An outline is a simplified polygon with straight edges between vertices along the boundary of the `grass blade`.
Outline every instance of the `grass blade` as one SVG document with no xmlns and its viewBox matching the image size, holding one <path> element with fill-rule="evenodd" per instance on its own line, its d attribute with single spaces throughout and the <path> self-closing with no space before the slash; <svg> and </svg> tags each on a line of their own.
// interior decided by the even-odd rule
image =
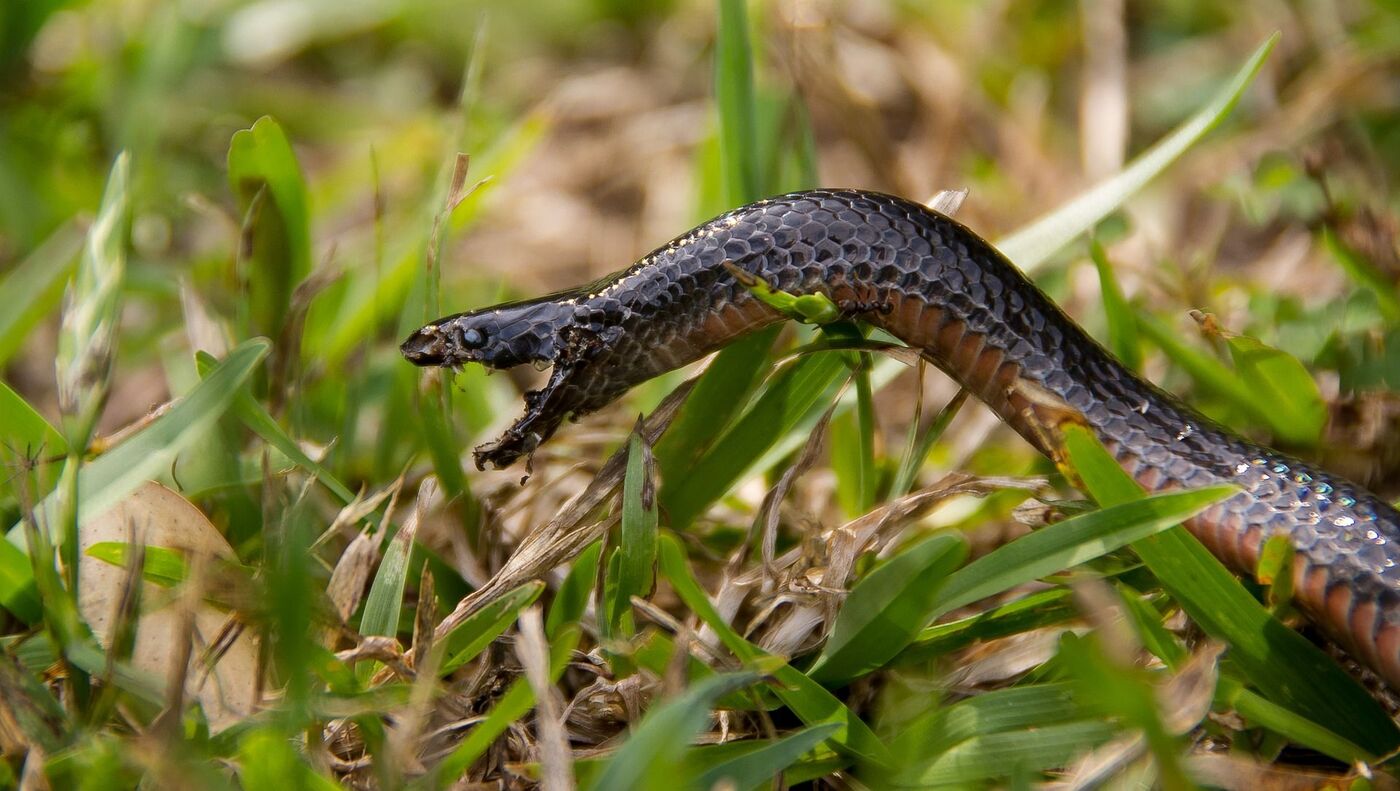
<svg viewBox="0 0 1400 791">
<path fill-rule="evenodd" d="M 621 534 L 616 603 L 618 609 L 609 617 L 613 626 L 622 628 L 625 633 L 632 633 L 631 596 L 646 598 L 653 589 L 656 558 L 658 515 L 653 458 L 640 419 L 629 440 L 628 459 L 622 498 Z"/>
<path fill-rule="evenodd" d="M 944 613 L 1049 574 L 1083 563 L 1131 542 L 1167 529 L 1237 492 L 1235 486 L 1219 485 L 1190 491 L 1162 494 L 1132 502 L 1122 503 L 1047 526 L 997 549 L 951 575 L 930 614 L 929 621 Z"/>
<path fill-rule="evenodd" d="M 1137 325 L 1133 312 L 1129 307 L 1105 250 L 1099 240 L 1093 239 L 1090 246 L 1091 257 L 1098 274 L 1102 300 L 1108 327 L 1108 346 L 1119 360 L 1132 371 L 1141 370 L 1141 353 L 1138 340 Z"/>
<path fill-rule="evenodd" d="M 243 274 L 248 284 L 249 324 L 252 333 L 278 337 L 286 319 L 293 290 L 311 271 L 310 223 L 305 182 L 290 144 L 279 123 L 265 115 L 247 129 L 237 131 L 231 139 L 227 160 L 230 185 L 238 201 L 240 211 L 251 225 L 245 231 L 243 256 L 251 268 Z"/>
<path fill-rule="evenodd" d="M 751 789 L 771 780 L 833 734 L 839 726 L 829 723 L 803 729 L 776 740 L 758 742 L 753 750 L 727 760 L 699 762 L 699 749 L 686 762 L 705 767 L 698 774 L 696 786 L 705 789 L 728 787 L 739 789 Z"/>
<path fill-rule="evenodd" d="M 1070 241 L 1096 224 L 1120 206 L 1132 195 L 1158 175 L 1228 115 L 1258 72 L 1281 35 L 1276 32 L 1256 49 L 1225 86 L 1204 106 L 1168 135 L 1133 160 L 1129 166 L 1071 201 L 998 242 L 997 247 L 1024 271 L 1033 271 Z"/>
<path fill-rule="evenodd" d="M 438 672 L 445 674 L 473 660 L 517 619 L 520 612 L 535 602 L 545 587 L 543 582 L 535 581 L 518 587 L 474 613 L 444 638 L 448 657 Z"/>
<path fill-rule="evenodd" d="M 1075 755 L 1103 743 L 1117 732 L 1118 726 L 1110 722 L 1087 720 L 976 736 L 959 744 L 928 762 L 905 771 L 896 778 L 895 785 L 920 787 L 981 782 L 1064 765 Z"/>
<path fill-rule="evenodd" d="M 1240 379 L 1262 411 L 1269 413 L 1277 437 L 1282 441 L 1293 446 L 1315 446 L 1320 439 L 1328 417 L 1327 407 L 1312 376 L 1303 364 L 1294 356 L 1246 335 L 1232 335 L 1225 338 Z"/>
<path fill-rule="evenodd" d="M 820 354 L 802 358 L 793 362 L 777 374 L 752 407 L 692 466 L 675 471 L 670 477 L 664 477 L 659 499 L 670 517 L 672 529 L 683 529 L 751 469 L 765 451 L 829 398 L 829 393 L 846 367 L 840 354 Z M 698 387 L 689 400 L 693 401 L 701 395 Z"/>
<path fill-rule="evenodd" d="M 62 435 L 25 400 L 0 379 L 0 445 L 19 455 L 64 455 L 68 446 Z"/>
<path fill-rule="evenodd" d="M 814 679 L 832 685 L 863 675 L 883 665 L 909 643 L 928 622 L 927 615 L 948 575 L 966 559 L 968 547 L 959 535 L 939 534 L 923 539 L 871 571 L 853 587 L 842 606 L 822 653 L 808 673 Z"/>
</svg>

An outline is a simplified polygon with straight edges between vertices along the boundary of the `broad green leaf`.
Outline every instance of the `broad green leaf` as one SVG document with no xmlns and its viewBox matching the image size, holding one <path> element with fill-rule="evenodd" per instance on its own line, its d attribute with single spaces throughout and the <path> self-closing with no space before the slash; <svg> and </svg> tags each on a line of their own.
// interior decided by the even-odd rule
<svg viewBox="0 0 1400 791">
<path fill-rule="evenodd" d="M 471 615 L 444 638 L 448 657 L 439 671 L 444 674 L 473 660 L 517 619 L 521 611 L 537 599 L 545 587 L 542 581 L 531 581 L 512 590 Z"/>
<path fill-rule="evenodd" d="M 1400 744 L 1400 731 L 1374 700 L 1315 645 L 1271 616 L 1200 542 L 1183 529 L 1173 529 L 1134 543 L 1133 549 L 1187 614 L 1208 634 L 1230 645 L 1229 660 L 1265 697 L 1377 755 L 1386 754 Z M 1103 505 L 1145 502 L 1141 489 L 1086 430 L 1071 426 L 1064 435 L 1070 460 L 1092 496 Z"/>
<path fill-rule="evenodd" d="M 652 706 L 620 748 L 608 761 L 605 770 L 589 788 L 600 790 L 658 788 L 672 785 L 687 786 L 685 778 L 676 776 L 677 766 L 688 744 L 707 723 L 712 703 L 722 694 L 748 686 L 759 679 L 755 672 L 739 672 L 711 676 L 693 684 L 676 698 Z"/>
<path fill-rule="evenodd" d="M 585 613 L 595 583 L 603 542 L 599 540 L 590 545 L 577 556 L 550 606 L 546 619 L 546 636 L 552 641 L 565 626 L 577 623 Z"/>
<path fill-rule="evenodd" d="M 1257 403 L 1259 410 L 1272 414 L 1271 424 L 1280 439 L 1292 445 L 1316 446 L 1327 420 L 1327 408 L 1312 376 L 1297 358 L 1249 336 L 1236 335 L 1225 338 L 1240 378 Z"/>
<path fill-rule="evenodd" d="M 966 559 L 968 546 L 959 535 L 937 534 L 921 540 L 874 569 L 857 583 L 846 597 L 821 655 L 808 672 L 809 676 L 828 685 L 834 685 L 860 676 L 882 666 L 907 646 L 928 621 L 928 613 L 948 575 Z"/>
<path fill-rule="evenodd" d="M 1258 72 L 1281 35 L 1276 32 L 1256 49 L 1241 68 L 1209 102 L 1168 135 L 1137 157 L 1122 171 L 1092 187 L 1078 197 L 998 242 L 997 247 L 1024 271 L 1029 272 L 1037 268 L 1078 235 L 1091 228 L 1121 206 L 1126 200 L 1158 175 L 1228 115 Z"/>
<path fill-rule="evenodd" d="M 240 388 L 266 355 L 270 344 L 264 339 L 252 339 L 236 347 L 214 371 L 167 411 L 120 445 L 83 466 L 78 476 L 79 496 L 78 518 L 80 522 L 107 509 L 145 482 L 167 472 L 176 456 L 191 443 L 203 436 L 229 408 Z M 5 548 L 0 550 L 0 602 L 13 611 L 12 603 L 23 608 L 21 601 L 32 583 L 32 572 L 14 566 L 15 555 L 9 547 L 23 547 L 25 543 L 22 527 L 17 524 L 11 528 Z M 36 509 L 40 524 L 51 527 L 56 524 L 57 496 L 50 494 Z"/>
<path fill-rule="evenodd" d="M 1088 561 L 1129 543 L 1169 528 L 1238 491 L 1235 486 L 1217 485 L 1196 490 L 1163 494 L 1094 511 L 1040 529 L 1001 547 L 953 573 L 942 588 L 926 622 L 942 614 L 1027 582 Z"/>
<path fill-rule="evenodd" d="M 293 289 L 311 272 L 311 240 L 306 188 L 296 157 L 284 132 L 274 119 L 264 116 L 247 129 L 236 132 L 231 139 L 227 160 L 230 184 L 245 222 L 251 222 L 251 249 L 246 250 L 250 329 L 254 333 L 277 337 L 285 321 Z"/>
<path fill-rule="evenodd" d="M 32 328 L 59 305 L 65 284 L 75 268 L 85 235 L 80 224 L 71 220 L 62 225 L 46 240 L 0 280 L 0 294 L 5 295 L 6 307 L 0 314 L 0 366 L 4 365 L 23 345 Z"/>
<path fill-rule="evenodd" d="M 875 765 L 889 765 L 891 758 L 888 750 L 868 726 L 826 689 L 779 658 L 767 654 L 741 636 L 725 621 L 691 574 L 682 547 L 671 534 L 662 534 L 659 544 L 659 559 L 662 572 L 683 602 L 705 623 L 713 629 L 721 642 L 743 662 L 759 669 L 772 677 L 772 690 L 796 716 L 808 725 L 835 723 L 841 727 L 830 737 L 839 749 Z"/>
<path fill-rule="evenodd" d="M 718 784 L 728 781 L 736 789 L 754 789 L 771 780 L 835 733 L 839 726 L 833 723 L 807 727 L 776 740 L 757 740 L 752 749 L 723 760 L 705 760 L 700 757 L 706 748 L 697 748 L 686 756 L 686 763 L 700 771 L 692 770 L 697 777 L 696 787 L 713 790 Z"/>
</svg>

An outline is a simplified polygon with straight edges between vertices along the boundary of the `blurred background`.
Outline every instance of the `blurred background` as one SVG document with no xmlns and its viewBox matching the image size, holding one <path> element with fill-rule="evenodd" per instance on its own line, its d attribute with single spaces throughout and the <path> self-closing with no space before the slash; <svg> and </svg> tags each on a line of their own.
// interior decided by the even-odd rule
<svg viewBox="0 0 1400 791">
<path fill-rule="evenodd" d="M 355 723 L 301 704 L 319 695 L 406 685 L 375 668 L 405 656 L 327 657 L 384 637 L 420 652 L 434 623 L 503 569 L 520 542 L 552 517 L 684 374 L 666 375 L 546 444 L 527 488 L 520 469 L 476 474 L 468 452 L 519 414 L 520 393 L 540 372 L 425 374 L 400 359 L 398 341 L 433 317 L 574 285 L 619 269 L 710 216 L 760 195 L 814 186 L 862 187 L 926 200 L 942 189 L 969 191 L 957 217 L 990 240 L 1003 240 L 1115 175 L 1183 123 L 1214 128 L 1107 218 L 1063 248 L 1016 256 L 1055 299 L 1132 366 L 1236 429 L 1306 456 L 1393 497 L 1400 494 L 1400 225 L 1392 186 L 1400 172 L 1400 4 L 1397 0 L 949 0 L 776 0 L 750 3 L 697 0 L 0 0 L 0 405 L 0 516 L 12 525 L 57 479 L 65 437 L 87 474 L 126 447 L 178 454 L 160 475 L 228 538 L 261 598 L 244 621 L 272 636 L 273 672 L 249 677 L 285 702 L 245 740 L 215 740 L 189 723 L 168 752 L 144 750 L 143 719 L 99 696 L 94 715 L 83 704 L 89 671 L 69 672 L 39 635 L 58 633 L 63 595 L 3 616 L 4 648 L 29 652 L 30 690 L 61 687 L 70 716 L 53 768 L 120 786 L 115 770 L 243 760 L 241 772 L 272 765 L 257 750 L 303 743 L 322 775 L 388 787 L 466 744 L 449 778 L 522 777 L 534 754 L 521 709 L 476 747 L 462 739 L 519 673 L 501 642 L 452 677 L 399 744 L 376 735 L 393 718 L 370 707 Z M 755 385 L 720 407 L 727 421 L 744 404 L 801 403 L 775 420 L 690 426 L 688 455 L 659 449 L 662 510 L 705 580 L 764 579 L 764 589 L 717 585 L 738 626 L 762 648 L 794 657 L 817 645 L 859 563 L 902 532 L 965 526 L 978 553 L 1042 521 L 1054 507 L 1028 501 L 1024 481 L 984 500 L 961 499 L 866 546 L 813 538 L 953 469 L 1001 477 L 1055 470 L 970 405 L 923 462 L 915 394 L 925 392 L 924 428 L 956 389 L 938 372 L 903 376 L 832 420 L 827 448 L 787 495 L 763 540 L 803 559 L 778 579 L 749 552 L 760 501 L 792 461 L 840 387 L 845 367 L 816 354 L 831 370 L 816 394 Z M 642 698 L 680 689 L 667 635 L 646 663 L 620 649 L 607 621 L 586 613 L 593 577 L 606 578 L 612 616 L 654 590 L 649 561 L 631 588 L 585 568 L 549 610 L 592 631 L 566 682 L 571 745 L 607 745 L 638 717 Z M 71 407 L 61 415 L 54 370 L 105 369 L 107 349 L 60 332 L 65 287 L 73 273 L 120 272 L 127 251 L 110 389 L 92 444 Z M 201 382 L 195 352 L 239 359 L 250 398 L 151 432 L 152 418 Z M 481 653 L 582 545 L 535 556 L 508 616 L 475 650 Z M 1071 612 L 1043 616 L 1034 658 L 982 678 L 999 685 L 1055 653 Z M 1206 110 L 1252 57 L 1277 32 L 1277 42 L 1231 113 Z M 1191 748 L 1212 752 L 1244 727 L 1235 715 L 1207 720 Z M 883 670 L 844 688 L 844 700 L 865 717 L 883 684 Z M 663 625 L 692 618 L 663 584 L 646 616 Z M 2 543 L 0 570 L 52 571 Z M 952 640 L 899 661 L 933 664 L 965 645 Z M 1137 560 L 1110 558 L 1085 576 L 1140 572 Z M 98 370 L 77 407 L 101 406 L 105 381 Z M 1266 761 L 1287 753 L 1278 736 L 1250 741 Z M 716 739 L 772 734 L 739 718 Z M 830 546 L 845 553 L 842 576 L 820 577 Z M 92 218 L 112 244 L 82 256 Z M 930 691 L 890 696 L 942 715 Z M 79 306 L 112 305 L 98 283 L 86 283 Z M 0 750 L 17 771 L 21 752 L 0 728 Z M 951 684 L 976 685 L 961 654 Z M 1291 686 L 1329 701 L 1334 687 Z"/>
<path fill-rule="evenodd" d="M 330 444 L 350 478 L 380 479 L 402 466 L 414 443 L 396 442 L 393 414 L 412 388 L 391 343 L 428 316 L 570 285 L 610 272 L 726 207 L 713 95 L 715 14 L 710 2 L 603 0 L 509 3 L 388 0 L 99 0 L 26 0 L 0 9 L 0 273 L 81 225 L 96 207 L 115 153 L 132 153 L 132 249 L 114 393 L 100 427 L 113 432 L 190 385 L 188 350 L 216 344 L 219 333 L 274 332 L 248 316 L 238 250 L 248 204 L 231 185 L 226 163 L 233 133 L 270 114 L 290 140 L 306 184 L 310 268 L 328 275 L 311 304 L 301 345 L 303 393 L 289 411 L 299 436 Z M 959 217 L 989 239 L 1018 228 L 1106 176 L 1199 108 L 1268 34 L 1283 33 L 1262 73 L 1226 122 L 1100 229 L 1126 292 L 1186 335 L 1196 334 L 1186 310 L 1209 309 L 1227 328 L 1254 333 L 1309 363 L 1334 414 L 1334 441 L 1365 452 L 1350 473 L 1384 487 L 1393 462 L 1380 449 L 1397 413 L 1380 389 L 1400 378 L 1400 350 L 1387 343 L 1374 297 L 1354 290 L 1319 235 L 1326 226 L 1392 284 L 1397 274 L 1393 180 L 1400 164 L 1400 5 L 1360 0 L 950 2 L 784 0 L 751 6 L 759 128 L 768 185 L 872 187 L 924 200 L 940 188 L 971 191 Z M 4 358 L 6 379 L 44 414 L 55 415 L 52 368 L 57 320 L 51 312 Z M 1038 274 L 1043 284 L 1095 333 L 1101 332 L 1095 272 L 1080 244 Z M 442 226 L 441 295 L 422 299 L 425 252 L 455 152 L 471 155 L 467 184 L 483 181 Z M 464 430 L 476 434 L 510 416 L 513 387 L 500 379 L 465 396 Z M 1193 380 L 1148 360 L 1147 371 L 1186 391 Z"/>
</svg>

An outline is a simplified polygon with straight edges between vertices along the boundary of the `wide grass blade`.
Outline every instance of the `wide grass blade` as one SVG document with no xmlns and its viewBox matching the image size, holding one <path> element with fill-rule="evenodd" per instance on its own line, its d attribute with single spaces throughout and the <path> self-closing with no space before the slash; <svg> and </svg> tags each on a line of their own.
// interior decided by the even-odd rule
<svg viewBox="0 0 1400 791">
<path fill-rule="evenodd" d="M 807 675 L 829 685 L 855 678 L 881 666 L 895 654 L 888 648 L 907 645 L 928 622 L 928 614 L 946 577 L 966 559 L 968 545 L 959 535 L 937 534 L 926 538 L 901 552 L 863 577 L 848 594 L 820 656 Z"/>
<path fill-rule="evenodd" d="M 936 708 L 901 727 L 899 736 L 895 740 L 895 748 L 903 753 L 927 756 L 941 754 L 970 739 L 991 734 L 1054 725 L 1085 718 L 1089 713 L 1075 700 L 1073 685 L 1066 683 L 1047 683 L 987 692 L 945 707 Z"/>
<path fill-rule="evenodd" d="M 1269 412 L 1276 436 L 1289 445 L 1315 446 L 1320 439 L 1328 418 L 1328 411 L 1317 384 L 1305 366 L 1293 355 L 1246 335 L 1232 335 L 1225 338 L 1238 374 L 1246 389 L 1252 393 L 1261 410 Z"/>
<path fill-rule="evenodd" d="M 1179 528 L 1133 543 L 1134 550 L 1188 615 L 1208 634 L 1230 645 L 1229 661 L 1242 672 L 1242 679 L 1259 689 L 1264 696 L 1377 755 L 1387 754 L 1400 745 L 1400 731 L 1379 705 L 1316 646 L 1274 618 L 1189 532 Z M 1086 430 L 1070 426 L 1064 437 L 1070 460 L 1091 494 L 1102 504 L 1114 507 L 1145 501 L 1141 489 Z"/>
<path fill-rule="evenodd" d="M 944 586 L 929 616 L 930 621 L 942 614 L 1049 574 L 1081 564 L 1134 541 L 1168 529 L 1237 492 L 1238 488 L 1228 485 L 1218 485 L 1189 491 L 1168 493 L 1111 506 L 1045 527 L 999 548 L 952 574 Z"/>
<path fill-rule="evenodd" d="M 1029 272 L 1037 268 L 1078 235 L 1093 227 L 1159 174 L 1228 115 L 1258 72 L 1281 35 L 1276 32 L 1256 49 L 1225 86 L 1204 106 L 1168 135 L 1133 160 L 1129 166 L 1066 204 L 998 242 L 997 247 L 1024 271 Z"/>
<path fill-rule="evenodd" d="M 906 770 L 894 780 L 894 787 L 924 787 L 987 782 L 994 779 L 1010 777 L 1064 765 L 1075 755 L 1093 748 L 1106 741 L 1118 732 L 1118 726 L 1107 721 L 1085 720 L 975 736 L 959 744 L 926 763 Z"/>
</svg>

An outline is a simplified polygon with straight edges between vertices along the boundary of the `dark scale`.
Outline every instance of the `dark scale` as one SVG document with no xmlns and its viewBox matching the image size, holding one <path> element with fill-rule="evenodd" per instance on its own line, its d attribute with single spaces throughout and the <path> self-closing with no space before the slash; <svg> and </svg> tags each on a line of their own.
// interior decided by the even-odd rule
<svg viewBox="0 0 1400 791">
<path fill-rule="evenodd" d="M 1008 364 L 1017 383 L 1032 385 L 1081 415 L 1132 475 L 1160 490 L 1232 481 L 1244 491 L 1195 518 L 1188 526 L 1216 555 L 1242 573 L 1250 573 L 1264 538 L 1287 534 L 1298 550 L 1297 599 L 1316 622 L 1400 689 L 1400 514 L 1354 484 L 1237 437 L 1123 367 L 986 242 L 954 220 L 898 197 L 858 191 L 808 191 L 766 200 L 727 213 L 655 251 L 621 273 L 579 289 L 443 318 L 419 330 L 402 345 L 406 358 L 420 365 L 460 365 L 471 361 L 498 368 L 543 360 L 553 366 L 549 382 L 527 398 L 528 410 L 502 437 L 476 450 L 477 465 L 508 466 L 549 438 L 565 419 L 594 411 L 648 378 L 694 360 L 783 317 L 754 298 L 723 266 L 730 262 L 786 292 L 826 294 L 857 317 L 919 344 L 925 356 L 981 396 L 1034 445 L 1044 442 L 999 377 Z"/>
</svg>

